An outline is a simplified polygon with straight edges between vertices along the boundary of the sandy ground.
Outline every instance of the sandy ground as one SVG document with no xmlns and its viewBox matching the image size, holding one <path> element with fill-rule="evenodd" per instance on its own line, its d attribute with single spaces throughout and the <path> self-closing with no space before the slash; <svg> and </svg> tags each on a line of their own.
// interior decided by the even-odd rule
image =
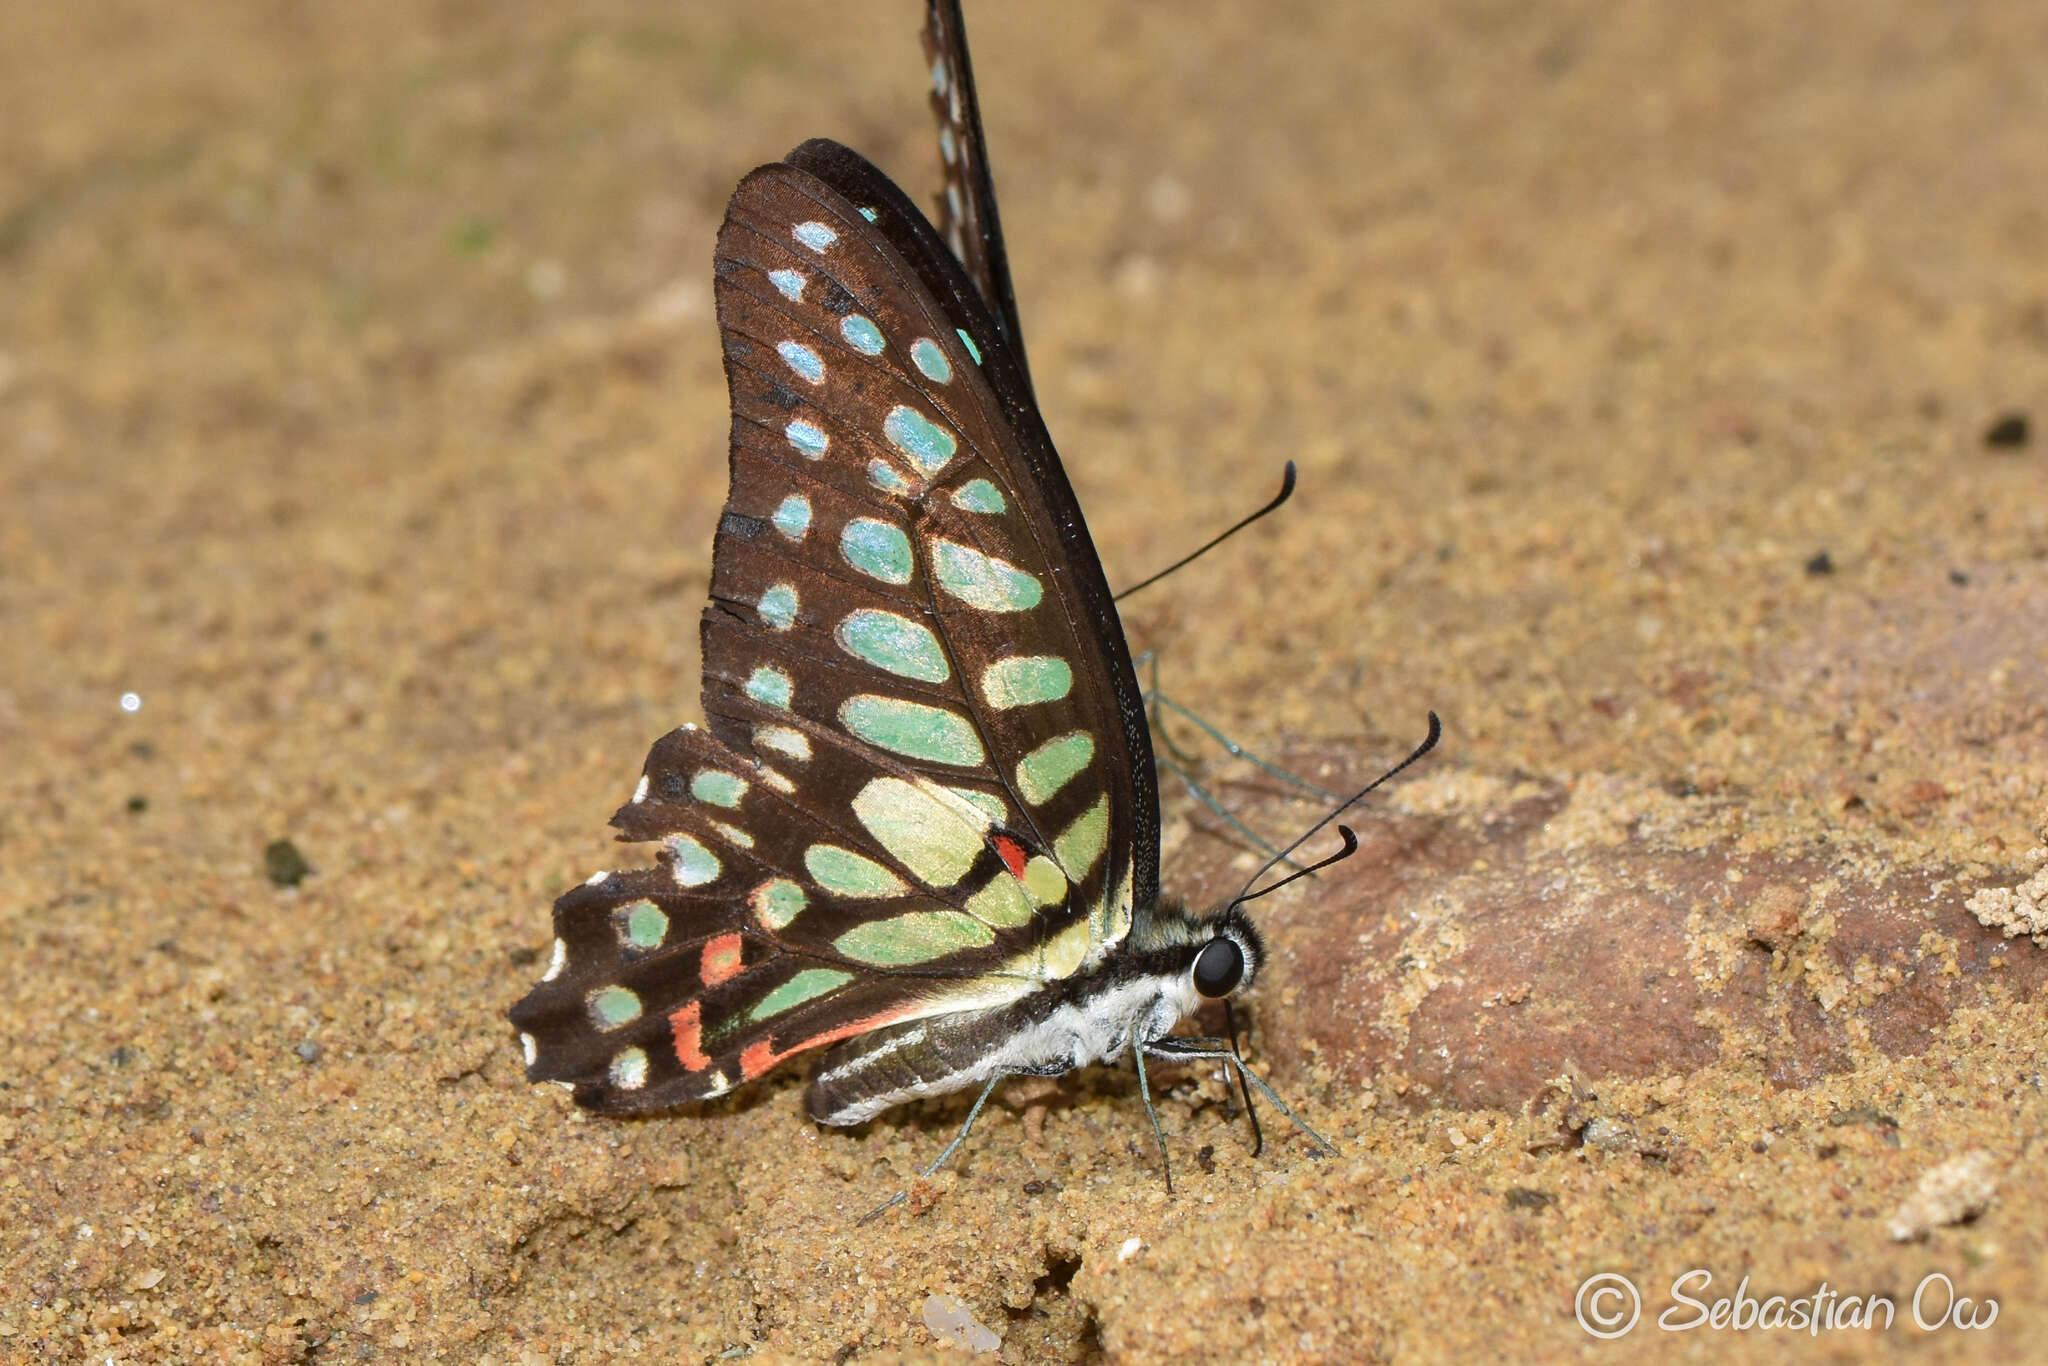
<svg viewBox="0 0 2048 1366">
<path fill-rule="evenodd" d="M 1274 1085 L 1344 1149 L 1318 1162 L 1276 1116 L 1255 1159 L 1212 1077 L 1165 1078 L 1178 1188 L 1164 1190 L 1128 1074 L 1089 1075 L 997 1109 L 913 1207 L 856 1232 L 850 1220 L 938 1150 L 962 1111 L 937 1105 L 843 1134 L 801 1120 L 794 1075 L 717 1106 L 633 1122 L 594 1121 L 522 1079 L 502 1012 L 536 973 L 554 893 L 617 858 L 603 827 L 655 737 L 696 712 L 696 626 L 726 456 L 708 257 L 725 196 L 744 170 L 817 133 L 859 145 L 923 197 L 934 178 L 912 4 L 448 3 L 0 7 L 0 1350 L 6 1361 L 925 1360 L 943 1294 L 1000 1339 L 1003 1360 L 1853 1359 L 2037 1361 L 2048 1320 L 2048 1025 L 2037 946 L 1978 926 L 1964 899 L 2023 880 L 2048 804 L 2048 20 L 2035 3 L 979 5 L 969 13 L 1018 285 L 1043 402 L 1115 582 L 1129 582 L 1264 495 L 1292 456 L 1304 490 L 1285 516 L 1131 604 L 1134 644 L 1163 651 L 1170 690 L 1241 740 L 1327 773 L 1391 758 L 1437 709 L 1448 732 L 1429 768 L 1361 822 L 1370 855 L 1269 911 L 1277 959 L 1250 1012 Z M 1889 1331 L 1660 1330 L 1676 1278 L 1698 1267 L 1717 1296 L 1892 1296 Z M 1198 900 L 1226 894 L 1246 856 L 1179 795 L 1169 805 L 1168 881 Z M 1643 1288 L 1643 1321 L 1618 1345 L 1580 1328 L 1574 1292 L 1603 1271 Z M 1932 1272 L 2000 1315 L 1985 1331 L 1915 1328 L 1911 1295 Z M 1913 1241 L 1888 1232 L 1923 1176 L 1952 1162 L 1966 1192 Z M 1210 779 L 1271 832 L 1311 816 L 1217 766 Z M 1442 1044 L 1513 1018 L 1521 1053 Z M 279 839 L 312 868 L 292 889 L 265 873 Z M 1555 935 L 1609 923 L 1595 965 Z"/>
</svg>

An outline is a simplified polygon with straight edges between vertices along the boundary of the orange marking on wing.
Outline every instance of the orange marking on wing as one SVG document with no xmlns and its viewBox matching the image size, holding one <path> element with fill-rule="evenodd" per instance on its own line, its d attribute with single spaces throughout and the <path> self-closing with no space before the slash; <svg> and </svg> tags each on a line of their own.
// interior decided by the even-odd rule
<svg viewBox="0 0 2048 1366">
<path fill-rule="evenodd" d="M 743 1080 L 752 1080 L 774 1066 L 782 1058 L 775 1054 L 773 1039 L 771 1035 L 749 1045 L 742 1051 L 740 1063 Z"/>
<path fill-rule="evenodd" d="M 702 951 L 699 976 L 706 987 L 716 986 L 739 974 L 743 968 L 742 936 L 736 932 L 719 936 L 706 942 Z"/>
<path fill-rule="evenodd" d="M 784 1050 L 776 1051 L 773 1036 L 765 1037 L 749 1045 L 741 1054 L 742 1080 L 751 1080 L 796 1054 L 868 1032 L 910 1018 L 915 1008 L 907 1006 L 850 1022 L 805 1039 Z"/>
<path fill-rule="evenodd" d="M 992 837 L 992 843 L 1014 879 L 1023 879 L 1027 858 L 1027 852 L 1020 843 L 1007 835 L 997 834 Z"/>
<path fill-rule="evenodd" d="M 680 1064 L 688 1071 L 697 1072 L 709 1067 L 712 1060 L 701 1050 L 701 1001 L 692 1000 L 669 1015 L 676 1055 Z"/>
</svg>

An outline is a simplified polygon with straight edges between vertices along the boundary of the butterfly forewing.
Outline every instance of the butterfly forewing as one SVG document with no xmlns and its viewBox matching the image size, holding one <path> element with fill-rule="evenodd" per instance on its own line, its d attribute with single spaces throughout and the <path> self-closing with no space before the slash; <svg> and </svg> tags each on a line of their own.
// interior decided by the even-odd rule
<svg viewBox="0 0 2048 1366">
<path fill-rule="evenodd" d="M 803 804 L 827 814 L 841 809 L 876 766 L 888 761 L 939 787 L 972 793 L 963 801 L 1036 850 L 1052 852 L 1074 820 L 1104 801 L 1116 761 L 1117 704 L 1081 607 L 1052 570 L 1060 544 L 1052 526 L 1038 525 L 994 397 L 960 332 L 853 205 L 800 169 L 781 164 L 755 173 L 736 195 L 721 239 L 719 300 L 734 398 L 734 491 L 714 558 L 713 604 L 706 617 L 707 703 L 715 731 L 736 744 L 767 711 L 788 710 L 839 735 L 834 762 L 810 765 Z M 809 501 L 811 522 L 793 537 L 774 525 L 790 494 Z"/>
<path fill-rule="evenodd" d="M 1158 809 L 1148 725 L 1116 609 L 1078 503 L 1040 417 L 1020 357 L 1007 346 L 976 345 L 977 373 L 994 391 L 1002 410 L 994 423 L 1025 500 L 1021 505 L 1049 563 L 1056 565 L 1061 592 L 1089 678 L 1112 701 L 1122 758 L 1111 769 L 1119 810 L 1127 798 L 1132 843 L 1116 848 L 1130 859 L 1137 902 L 1149 905 L 1158 893 Z M 997 328 L 985 299 L 929 223 L 900 190 L 867 161 L 836 142 L 819 138 L 794 149 L 785 161 L 811 173 L 854 205 L 915 275 L 946 315 L 971 320 L 961 330 L 970 339 L 996 334 Z"/>
<path fill-rule="evenodd" d="M 922 40 L 931 80 L 929 103 L 937 125 L 943 180 L 938 202 L 937 228 L 994 314 L 1020 369 L 1025 368 L 1022 337 L 983 135 L 978 100 L 958 0 L 930 0 Z"/>
<path fill-rule="evenodd" d="M 732 489 L 717 534 L 703 642 L 707 730 L 682 729 L 653 748 L 640 792 L 615 818 L 624 839 L 665 841 L 662 868 L 597 878 L 557 902 L 557 963 L 513 1015 L 530 1040 L 530 1076 L 574 1082 L 587 1105 L 642 1109 L 719 1093 L 802 1051 L 905 1019 L 1010 999 L 1102 955 L 1129 927 L 1134 849 L 1154 839 L 1131 751 L 1128 663 L 1094 556 L 1062 478 L 1047 496 L 1043 429 L 1017 424 L 1021 373 L 978 293 L 893 185 L 851 152 L 827 144 L 834 184 L 793 161 L 760 168 L 736 190 L 718 243 L 717 301 L 732 403 Z"/>
</svg>

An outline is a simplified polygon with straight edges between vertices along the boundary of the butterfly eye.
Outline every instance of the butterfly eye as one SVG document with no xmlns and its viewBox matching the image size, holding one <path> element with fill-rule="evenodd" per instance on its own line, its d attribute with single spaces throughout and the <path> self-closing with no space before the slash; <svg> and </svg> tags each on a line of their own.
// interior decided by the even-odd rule
<svg viewBox="0 0 2048 1366">
<path fill-rule="evenodd" d="M 1243 976 L 1244 962 L 1242 951 L 1234 940 L 1226 937 L 1218 937 L 1210 941 L 1198 954 L 1193 967 L 1193 981 L 1197 991 L 1204 997 L 1214 999 L 1224 997 L 1237 987 Z"/>
</svg>

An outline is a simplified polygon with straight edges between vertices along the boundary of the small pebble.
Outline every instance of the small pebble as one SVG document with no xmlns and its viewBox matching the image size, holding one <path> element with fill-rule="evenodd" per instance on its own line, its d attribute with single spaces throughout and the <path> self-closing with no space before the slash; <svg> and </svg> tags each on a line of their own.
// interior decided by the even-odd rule
<svg viewBox="0 0 2048 1366">
<path fill-rule="evenodd" d="M 2027 414 L 2020 412 L 2009 412 L 1998 417 L 1985 431 L 1984 444 L 1990 448 L 2015 449 L 2025 447 L 2030 440 L 2030 424 Z"/>
<path fill-rule="evenodd" d="M 1601 1151 L 1613 1153 L 1634 1150 L 1637 1146 L 1636 1136 L 1630 1125 L 1605 1117 L 1597 1117 L 1586 1124 L 1582 1134 L 1585 1144 Z"/>
<path fill-rule="evenodd" d="M 1995 1158 L 1985 1149 L 1972 1149 L 1941 1163 L 1923 1173 L 1913 1194 L 1900 1205 L 1886 1228 L 1892 1240 L 1903 1242 L 1923 1238 L 1934 1228 L 1955 1224 L 1984 1211 L 1996 1190 Z"/>
<path fill-rule="evenodd" d="M 281 887 L 296 887 L 312 870 L 311 866 L 288 838 L 271 841 L 265 848 L 263 858 L 266 876 L 275 885 Z"/>
<path fill-rule="evenodd" d="M 921 1316 L 925 1327 L 940 1341 L 974 1353 L 993 1353 L 1001 1347 L 1001 1338 L 974 1318 L 970 1307 L 957 1297 L 934 1293 L 927 1297 L 922 1307 Z"/>
</svg>

